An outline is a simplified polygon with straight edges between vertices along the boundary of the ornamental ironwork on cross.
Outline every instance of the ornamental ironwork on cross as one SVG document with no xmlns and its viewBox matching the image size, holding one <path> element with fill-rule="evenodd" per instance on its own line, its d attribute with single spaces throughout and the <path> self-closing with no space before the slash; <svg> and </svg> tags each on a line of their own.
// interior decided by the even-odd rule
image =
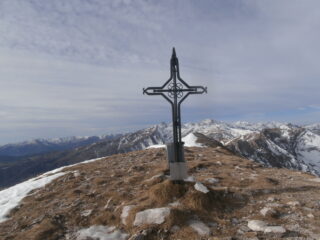
<svg viewBox="0 0 320 240">
<path fill-rule="evenodd" d="M 162 86 L 158 87 L 149 87 L 143 89 L 143 94 L 152 95 L 160 95 L 166 99 L 170 104 L 172 108 L 173 141 L 173 143 L 168 143 L 167 146 L 168 159 L 169 163 L 171 179 L 176 180 L 183 180 L 186 176 L 186 167 L 184 159 L 183 146 L 182 138 L 181 133 L 181 104 L 189 95 L 194 94 L 200 94 L 207 93 L 207 88 L 202 86 L 191 86 L 186 83 L 180 76 L 179 67 L 179 63 L 178 59 L 176 55 L 175 48 L 173 48 L 172 54 L 170 62 L 170 77 Z"/>
</svg>

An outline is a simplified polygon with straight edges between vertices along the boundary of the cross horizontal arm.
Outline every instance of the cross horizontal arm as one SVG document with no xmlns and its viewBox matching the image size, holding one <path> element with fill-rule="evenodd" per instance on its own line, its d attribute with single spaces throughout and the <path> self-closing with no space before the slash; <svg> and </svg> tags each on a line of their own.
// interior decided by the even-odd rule
<svg viewBox="0 0 320 240">
<path fill-rule="evenodd" d="M 187 92 L 187 93 L 178 103 L 180 109 L 181 102 L 182 103 L 189 95 L 194 94 L 200 94 L 207 93 L 207 87 L 197 86 L 190 86 L 190 88 L 193 88 L 197 91 L 191 91 Z"/>
<path fill-rule="evenodd" d="M 150 92 L 151 90 L 155 90 L 159 89 L 158 90 L 162 88 L 160 87 L 147 87 L 149 88 L 144 89 L 146 88 L 143 88 L 143 94 L 152 95 L 160 95 L 164 97 L 171 105 L 172 106 L 173 106 L 173 102 L 163 93 L 159 92 Z"/>
<path fill-rule="evenodd" d="M 190 89 L 193 89 L 193 91 L 189 91 L 190 94 L 200 94 L 207 93 L 207 87 L 199 86 L 190 86 Z"/>
<path fill-rule="evenodd" d="M 200 94 L 207 93 L 207 89 L 206 87 L 198 86 L 190 86 L 190 88 L 181 89 L 177 88 L 176 90 L 172 89 L 164 89 L 160 87 L 149 87 L 145 89 L 143 89 L 143 94 L 152 95 L 160 95 L 161 93 L 176 92 L 187 92 L 191 94 Z"/>
<path fill-rule="evenodd" d="M 160 87 L 149 87 L 147 88 L 143 88 L 143 94 L 152 95 L 159 95 L 163 94 L 161 92 L 162 88 Z"/>
</svg>

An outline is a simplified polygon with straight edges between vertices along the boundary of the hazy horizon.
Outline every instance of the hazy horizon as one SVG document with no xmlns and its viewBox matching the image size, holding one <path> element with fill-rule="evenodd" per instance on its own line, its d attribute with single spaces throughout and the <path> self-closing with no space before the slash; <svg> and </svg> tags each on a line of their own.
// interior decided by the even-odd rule
<svg viewBox="0 0 320 240">
<path fill-rule="evenodd" d="M 48 140 L 59 139 L 77 137 L 87 137 L 100 136 L 109 135 L 124 134 L 136 131 L 156 125 L 163 123 L 167 124 L 171 124 L 170 120 L 169 122 L 161 122 L 153 124 L 150 124 L 143 127 L 142 128 L 132 129 L 129 131 L 122 131 L 106 133 L 99 133 L 95 135 L 73 135 L 57 137 L 49 137 L 35 138 L 23 139 L 19 141 L 13 142 L 1 143 L 0 146 L 3 146 L 9 144 L 14 144 L 26 142 L 36 140 Z M 268 121 L 264 122 L 258 121 L 256 122 L 248 122 L 248 123 L 252 124 L 259 123 L 267 123 L 274 122 L 286 124 L 292 124 L 304 127 L 303 126 L 315 124 L 320 124 L 320 122 L 316 122 L 308 124 L 300 124 L 288 122 L 280 121 Z M 199 121 L 195 122 L 182 122 L 182 124 L 191 123 L 197 123 L 202 122 L 207 120 L 211 120 L 219 122 L 225 122 L 223 123 L 233 124 L 237 122 L 246 122 L 248 121 L 223 121 L 215 119 L 210 119 L 206 118 L 208 119 L 203 119 Z"/>
</svg>

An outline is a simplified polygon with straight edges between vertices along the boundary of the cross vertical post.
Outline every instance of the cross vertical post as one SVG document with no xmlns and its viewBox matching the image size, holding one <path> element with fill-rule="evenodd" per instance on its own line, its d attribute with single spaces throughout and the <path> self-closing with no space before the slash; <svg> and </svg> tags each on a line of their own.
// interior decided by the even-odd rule
<svg viewBox="0 0 320 240">
<path fill-rule="evenodd" d="M 186 163 L 184 159 L 184 155 L 182 138 L 181 131 L 181 104 L 189 95 L 194 94 L 200 94 L 207 93 L 207 88 L 200 86 L 191 86 L 186 83 L 180 76 L 179 67 L 179 63 L 178 59 L 176 55 L 175 48 L 173 48 L 172 54 L 170 62 L 170 78 L 160 87 L 149 87 L 143 90 L 143 94 L 152 95 L 160 95 L 166 99 L 170 103 L 172 110 L 173 141 L 173 143 L 167 143 L 167 153 L 169 165 L 170 172 L 170 176 L 171 180 L 176 181 L 181 181 L 187 177 L 187 170 Z"/>
</svg>

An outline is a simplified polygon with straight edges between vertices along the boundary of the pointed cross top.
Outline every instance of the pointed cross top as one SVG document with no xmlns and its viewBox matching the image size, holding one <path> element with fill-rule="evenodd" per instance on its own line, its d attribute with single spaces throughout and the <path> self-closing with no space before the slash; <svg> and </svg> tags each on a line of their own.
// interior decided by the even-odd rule
<svg viewBox="0 0 320 240">
<path fill-rule="evenodd" d="M 171 59 L 171 71 L 175 71 L 174 72 L 178 71 L 178 57 L 177 59 L 175 48 L 173 47 Z"/>
<path fill-rule="evenodd" d="M 172 52 L 172 57 L 176 58 L 174 57 L 176 57 L 176 53 L 175 48 L 174 46 Z"/>
</svg>

